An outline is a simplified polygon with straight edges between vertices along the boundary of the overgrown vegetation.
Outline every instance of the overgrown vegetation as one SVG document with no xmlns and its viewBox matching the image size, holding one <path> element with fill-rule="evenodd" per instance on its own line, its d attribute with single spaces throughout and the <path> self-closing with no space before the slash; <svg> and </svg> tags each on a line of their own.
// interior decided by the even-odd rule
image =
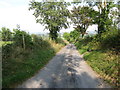
<svg viewBox="0 0 120 90">
<path fill-rule="evenodd" d="M 100 34 L 93 36 L 88 36 L 84 37 L 84 40 L 82 37 L 77 40 L 79 41 L 75 42 L 71 42 L 74 43 L 81 54 L 84 54 L 84 58 L 91 67 L 97 72 L 102 76 L 100 77 L 102 77 L 114 87 L 119 87 L 120 85 L 119 69 L 120 69 L 119 65 L 120 51 L 120 30 L 119 30 L 116 28 L 111 26 L 111 28 L 107 31 L 101 34 L 101 36 L 98 35 Z M 70 41 L 70 37 L 71 38 L 70 36 L 68 41 Z"/>
<path fill-rule="evenodd" d="M 3 87 L 13 87 L 17 84 L 20 83 L 28 78 L 33 75 L 49 61 L 61 47 L 65 45 L 64 41 L 62 39 L 58 38 L 58 33 L 62 28 L 66 29 L 69 25 L 68 18 L 71 19 L 71 20 L 74 25 L 75 30 L 69 33 L 64 33 L 63 37 L 68 41 L 71 43 L 74 43 L 81 54 L 84 54 L 84 58 L 93 69 L 98 72 L 101 76 L 115 87 L 119 87 L 120 85 L 119 69 L 120 69 L 119 60 L 120 56 L 120 31 L 117 27 L 118 24 L 120 20 L 119 19 L 120 13 L 119 11 L 120 7 L 119 2 L 116 3 L 103 1 L 101 2 L 85 2 L 89 5 L 81 6 L 78 5 L 82 3 L 80 2 L 72 2 L 71 4 L 74 6 L 72 10 L 68 10 L 68 5 L 69 7 L 70 3 L 62 2 L 58 2 L 55 0 L 55 2 L 47 2 L 43 0 L 42 2 L 31 1 L 29 10 L 34 10 L 34 14 L 33 14 L 36 18 L 36 22 L 41 24 L 45 26 L 45 30 L 46 29 L 50 31 L 49 35 L 52 40 L 47 40 L 42 38 L 42 37 L 35 35 L 31 35 L 25 32 L 26 31 L 21 31 L 20 28 L 14 29 L 12 33 L 8 28 L 3 27 L 1 31 L 3 41 L 0 42 L 2 45 L 3 50 L 2 48 L 3 68 L 2 66 L 3 72 Z M 88 27 L 93 24 L 97 24 L 98 25 L 98 29 L 97 34 L 91 37 L 87 35 L 86 31 Z M 95 5 L 98 9 L 98 11 L 93 8 Z M 117 9 L 115 11 L 113 7 Z"/>
<path fill-rule="evenodd" d="M 75 31 L 71 31 L 70 33 L 65 32 L 63 35 L 63 38 L 70 42 L 74 42 L 75 44 L 76 40 L 77 42 L 80 36 L 80 34 L 77 30 L 73 30 Z"/>
<path fill-rule="evenodd" d="M 10 41 L 2 41 L 7 43 L 3 44 L 2 45 L 2 79 L 2 83 L 3 88 L 10 87 L 14 87 L 20 83 L 24 81 L 30 77 L 32 76 L 45 65 L 47 64 L 50 59 L 54 56 L 56 52 L 60 50 L 65 44 L 63 40 L 59 38 L 57 39 L 57 43 L 54 42 L 54 41 L 47 39 L 44 40 L 42 37 L 34 34 L 30 35 L 24 31 L 22 31 L 19 29 L 14 29 L 11 36 L 12 36 L 12 40 Z"/>
</svg>

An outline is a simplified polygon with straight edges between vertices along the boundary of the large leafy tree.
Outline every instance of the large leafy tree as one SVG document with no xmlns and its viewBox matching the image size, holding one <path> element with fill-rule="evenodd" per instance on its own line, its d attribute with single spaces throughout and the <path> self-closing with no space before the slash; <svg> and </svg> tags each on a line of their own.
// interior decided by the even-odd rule
<svg viewBox="0 0 120 90">
<path fill-rule="evenodd" d="M 98 34 L 100 34 L 106 31 L 106 30 L 109 24 L 110 26 L 112 23 L 113 22 L 109 19 L 108 15 L 110 11 L 111 6 L 109 6 L 113 3 L 110 2 L 106 3 L 105 1 L 104 4 L 100 3 L 98 5 L 99 10 L 98 19 L 95 19 L 99 21 L 97 21 L 98 27 Z"/>
<path fill-rule="evenodd" d="M 88 16 L 89 14 L 92 19 L 92 23 L 94 24 L 98 24 L 98 34 L 101 35 L 101 33 L 105 32 L 107 29 L 108 31 L 108 29 L 113 23 L 112 18 L 109 17 L 111 16 L 109 16 L 111 12 L 110 12 L 113 7 L 115 7 L 115 4 L 112 2 L 106 2 L 106 0 L 100 2 L 90 1 L 86 3 L 90 6 L 89 7 L 93 8 L 94 6 L 98 6 L 97 7 L 99 11 L 92 10 L 88 10 L 90 11 L 84 9 L 84 10 L 87 14 L 87 11 L 89 13 Z M 84 32 L 85 32 L 85 29 L 80 29 Z M 81 27 L 79 26 L 78 26 L 79 28 Z M 84 14 L 86 15 L 85 12 Z"/>
<path fill-rule="evenodd" d="M 92 24 L 93 20 L 92 19 L 92 14 L 91 13 L 95 11 L 91 8 L 86 6 L 82 7 L 78 6 L 80 7 L 74 7 L 72 11 L 71 9 L 71 19 L 74 24 L 76 30 L 77 30 L 82 34 L 82 38 L 86 32 L 87 29 L 90 24 Z"/>
<path fill-rule="evenodd" d="M 95 17 L 93 17 L 94 21 L 94 24 L 98 24 L 98 34 L 101 35 L 101 33 L 105 32 L 108 28 L 108 27 L 112 25 L 112 19 L 109 17 L 110 11 L 115 5 L 113 2 L 106 2 L 105 0 L 102 2 L 94 2 L 94 4 L 89 3 L 89 6 L 93 5 L 91 6 L 97 6 L 99 11 L 97 11 L 99 12 L 95 14 Z"/>
<path fill-rule="evenodd" d="M 34 14 L 33 14 L 36 18 L 36 22 L 41 24 L 45 26 L 45 29 L 48 29 L 50 32 L 50 37 L 54 40 L 56 40 L 58 36 L 58 32 L 62 29 L 60 28 L 66 28 L 70 25 L 69 24 L 67 20 L 67 18 L 69 14 L 69 9 L 68 11 L 67 7 L 69 4 L 65 2 L 43 2 L 45 1 L 41 2 L 31 1 L 30 6 L 29 10 L 30 8 L 30 10 L 34 10 Z"/>
</svg>

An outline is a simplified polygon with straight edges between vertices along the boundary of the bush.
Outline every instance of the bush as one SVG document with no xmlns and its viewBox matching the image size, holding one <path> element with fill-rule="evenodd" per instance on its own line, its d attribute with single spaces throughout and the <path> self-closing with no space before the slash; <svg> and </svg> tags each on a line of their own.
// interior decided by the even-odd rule
<svg viewBox="0 0 120 90">
<path fill-rule="evenodd" d="M 120 30 L 113 28 L 115 29 L 111 29 L 101 35 L 102 40 L 101 43 L 101 48 L 108 49 L 117 50 L 115 51 L 120 51 Z"/>
<path fill-rule="evenodd" d="M 11 41 L 12 39 L 12 33 L 8 28 L 2 27 L 0 32 L 2 35 L 2 41 Z"/>
<path fill-rule="evenodd" d="M 75 44 L 78 49 L 82 48 L 84 46 L 89 45 L 87 44 L 93 40 L 93 37 L 88 36 L 86 37 L 83 39 L 84 38 L 79 38 L 79 39 Z"/>
<path fill-rule="evenodd" d="M 67 40 L 68 41 L 70 41 L 70 34 L 66 32 L 63 34 L 63 38 Z"/>
<path fill-rule="evenodd" d="M 59 38 L 57 38 L 57 42 L 58 44 L 62 44 L 64 47 L 66 44 L 63 39 Z"/>
<path fill-rule="evenodd" d="M 32 44 L 32 39 L 30 35 L 24 31 L 21 31 L 17 29 L 14 29 L 14 35 L 13 40 L 15 45 L 23 48 L 31 48 L 31 47 L 33 43 Z"/>
<path fill-rule="evenodd" d="M 80 35 L 80 33 L 76 30 L 74 30 L 70 32 L 70 42 L 75 42 L 79 39 Z"/>
<path fill-rule="evenodd" d="M 13 45 L 11 44 L 6 44 L 8 45 L 3 45 L 2 48 L 2 59 L 5 60 L 9 58 L 10 58 L 11 54 L 12 56 L 13 49 Z"/>
<path fill-rule="evenodd" d="M 40 48 L 50 48 L 48 47 L 49 45 L 49 44 L 47 40 L 43 40 L 43 38 L 42 37 L 38 35 L 33 34 L 31 35 L 33 43 L 35 46 L 35 47 Z"/>
<path fill-rule="evenodd" d="M 110 30 L 109 28 L 109 30 L 105 32 L 100 35 L 96 35 L 92 37 L 86 37 L 83 39 L 79 39 L 79 41 L 74 44 L 79 48 L 87 45 L 88 47 L 88 51 L 95 50 L 95 51 L 98 50 L 112 50 L 116 52 L 116 53 L 120 52 L 120 30 L 116 29 L 117 28 L 112 28 L 112 25 Z"/>
</svg>

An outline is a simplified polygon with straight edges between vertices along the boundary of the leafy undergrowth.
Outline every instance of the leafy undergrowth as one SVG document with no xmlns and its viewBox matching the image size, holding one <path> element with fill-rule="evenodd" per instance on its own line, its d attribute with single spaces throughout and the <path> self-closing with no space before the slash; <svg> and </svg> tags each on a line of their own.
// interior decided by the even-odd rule
<svg viewBox="0 0 120 90">
<path fill-rule="evenodd" d="M 3 65 L 2 66 L 3 74 L 2 72 L 3 78 L 2 76 L 3 82 L 2 80 L 3 86 L 1 87 L 5 88 L 10 87 L 15 87 L 19 84 L 26 80 L 37 73 L 40 69 L 46 65 L 53 56 L 55 56 L 56 52 L 57 52 L 66 44 L 60 43 L 58 41 L 57 45 L 54 41 L 48 40 L 46 40 L 46 43 L 45 41 L 42 47 L 37 47 L 31 50 L 32 49 L 23 50 L 22 48 L 18 47 L 14 47 L 15 50 L 14 50 L 12 55 L 8 58 L 10 59 L 5 59 L 2 63 Z"/>
</svg>

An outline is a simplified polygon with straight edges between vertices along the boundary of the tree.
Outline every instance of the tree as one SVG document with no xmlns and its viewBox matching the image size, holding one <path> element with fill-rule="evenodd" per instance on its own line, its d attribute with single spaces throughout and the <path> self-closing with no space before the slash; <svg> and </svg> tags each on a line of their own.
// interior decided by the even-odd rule
<svg viewBox="0 0 120 90">
<path fill-rule="evenodd" d="M 8 28 L 2 27 L 1 32 L 2 36 L 2 40 L 5 41 L 11 41 L 12 37 L 12 33 Z"/>
<path fill-rule="evenodd" d="M 42 1 L 44 2 L 39 2 L 31 1 L 29 10 L 34 10 L 34 14 L 33 14 L 36 18 L 36 22 L 41 24 L 45 26 L 45 29 L 48 29 L 50 32 L 50 38 L 51 36 L 52 40 L 56 40 L 58 36 L 58 31 L 59 33 L 60 29 L 64 27 L 66 29 L 69 25 L 69 24 L 67 20 L 68 15 L 69 17 L 69 9 L 68 11 L 67 7 L 69 4 L 65 2 L 46 2 Z"/>
<path fill-rule="evenodd" d="M 98 13 L 95 14 L 96 17 L 92 17 L 94 18 L 94 23 L 98 24 L 98 34 L 101 35 L 101 33 L 102 33 L 106 31 L 108 27 L 112 25 L 112 19 L 109 18 L 110 10 L 111 8 L 115 6 L 116 5 L 112 3 L 114 2 L 106 2 L 105 0 L 102 2 L 97 2 L 93 5 L 96 6 L 97 6 L 99 10 Z"/>
<path fill-rule="evenodd" d="M 86 32 L 86 31 L 88 27 L 92 22 L 91 13 L 91 12 L 95 11 L 91 8 L 86 6 L 82 7 L 78 6 L 80 7 L 74 7 L 72 11 L 71 12 L 71 19 L 73 22 L 75 26 L 75 29 L 79 31 L 82 35 L 82 38 Z"/>
</svg>

